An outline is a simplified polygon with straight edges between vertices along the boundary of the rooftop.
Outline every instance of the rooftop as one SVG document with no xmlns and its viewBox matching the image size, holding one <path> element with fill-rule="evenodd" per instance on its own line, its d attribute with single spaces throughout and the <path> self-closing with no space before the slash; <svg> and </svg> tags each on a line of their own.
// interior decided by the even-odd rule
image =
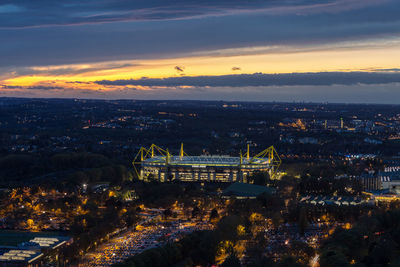
<svg viewBox="0 0 400 267">
<path fill-rule="evenodd" d="M 240 197 L 253 198 L 258 196 L 264 193 L 270 194 L 274 192 L 275 190 L 276 189 L 264 186 L 263 186 L 251 184 L 243 183 L 236 182 L 227 187 L 223 192 L 224 197 L 225 196 L 233 196 Z"/>
<path fill-rule="evenodd" d="M 43 255 L 40 251 L 26 250 L 9 250 L 9 251 L 1 255 L 0 256 L 0 262 L 6 262 L 21 261 L 25 262 L 30 263 L 41 257 Z"/>
<path fill-rule="evenodd" d="M 214 156 L 182 156 L 184 157 L 176 156 L 169 156 L 169 164 L 184 165 L 197 165 L 195 164 L 204 165 L 210 165 L 214 164 L 227 165 L 240 165 L 240 157 L 222 156 L 218 156 L 212 155 Z M 269 160 L 265 158 L 257 159 L 251 159 L 249 160 L 243 156 L 242 160 L 242 164 L 268 164 Z M 165 156 L 153 156 L 155 157 L 145 159 L 144 162 L 147 163 L 154 163 L 165 162 L 166 160 Z"/>
</svg>

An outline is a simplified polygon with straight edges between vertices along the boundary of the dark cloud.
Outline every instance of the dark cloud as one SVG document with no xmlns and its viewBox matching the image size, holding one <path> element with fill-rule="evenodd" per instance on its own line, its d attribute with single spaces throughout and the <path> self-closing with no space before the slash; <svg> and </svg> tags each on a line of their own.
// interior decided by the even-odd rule
<svg viewBox="0 0 400 267">
<path fill-rule="evenodd" d="M 400 68 L 387 68 L 385 69 L 382 68 L 378 69 L 368 69 L 368 71 L 377 72 L 400 72 Z"/>
<path fill-rule="evenodd" d="M 10 90 L 14 90 L 18 89 L 23 90 L 60 90 L 71 90 L 73 89 L 56 86 L 43 86 L 39 85 L 35 86 L 16 86 L 4 85 L 0 85 L 0 89 Z"/>
<path fill-rule="evenodd" d="M 232 67 L 232 71 L 238 71 L 242 69 L 239 67 Z"/>
<path fill-rule="evenodd" d="M 400 84 L 370 85 L 358 85 L 309 86 L 284 86 L 256 87 L 205 87 L 187 88 L 183 87 L 171 88 L 155 88 L 152 90 L 136 90 L 131 88 L 121 87 L 120 89 L 108 90 L 76 90 L 69 88 L 57 90 L 22 90 L 0 90 L 0 95 L 5 96 L 32 97 L 53 97 L 89 98 L 94 99 L 98 98 L 107 99 L 133 99 L 164 100 L 168 99 L 173 100 L 220 100 L 243 101 L 269 101 L 291 102 L 295 101 L 318 102 L 355 103 L 370 103 L 393 104 L 400 104 Z"/>
<path fill-rule="evenodd" d="M 174 69 L 179 72 L 184 72 L 184 67 L 182 66 L 175 66 Z"/>
<path fill-rule="evenodd" d="M 400 83 L 400 73 L 366 72 L 321 72 L 317 73 L 301 73 L 279 74 L 265 74 L 261 73 L 213 76 L 190 76 L 182 77 L 156 78 L 148 78 L 110 81 L 108 80 L 98 81 L 97 83 L 103 85 L 111 85 L 124 86 L 128 85 L 139 86 L 153 86 L 176 87 L 183 86 L 206 87 L 223 87 L 274 86 L 308 86 L 346 85 L 367 84 L 377 84 Z"/>
<path fill-rule="evenodd" d="M 0 69 L 0 74 L 2 70 L 10 73 L 11 71 L 13 74 L 13 76 L 34 75 L 49 75 L 53 76 L 62 75 L 75 75 L 93 72 L 100 71 L 118 69 L 136 66 L 140 66 L 140 64 L 126 64 L 128 63 L 116 64 L 105 63 L 101 64 L 95 65 L 82 67 L 82 66 L 73 67 L 73 66 L 48 67 L 37 68 L 33 67 L 27 67 L 7 69 L 7 68 Z"/>
<path fill-rule="evenodd" d="M 81 95 L 94 96 L 100 94 L 102 94 L 106 91 L 99 89 L 95 90 L 91 89 L 84 89 L 77 87 L 79 86 L 73 87 L 53 86 L 49 85 L 45 85 L 23 86 L 19 86 L 1 85 L 0 83 L 0 94 L 7 94 L 11 95 L 16 92 L 21 92 L 21 96 L 29 96 L 33 93 L 39 96 L 42 94 L 46 95 L 47 94 L 51 94 L 52 97 L 64 97 L 66 92 L 72 97 Z M 129 89 L 124 88 L 123 91 L 132 91 L 137 90 L 134 88 L 127 88 Z"/>
<path fill-rule="evenodd" d="M 133 59 L 174 57 L 187 53 L 210 51 L 228 48 L 263 46 L 274 46 L 281 47 L 325 44 L 329 45 L 342 41 L 364 40 L 379 37 L 381 41 L 386 37 L 398 36 L 400 32 L 400 2 L 396 0 L 324 0 L 320 1 L 308 0 L 256 0 L 252 1 L 238 0 L 233 1 L 221 0 L 210 1 L 178 0 L 127 1 L 123 0 L 82 1 L 74 0 L 65 1 L 43 0 L 2 0 L 0 6 L 0 40 L 1 44 L 0 57 L 0 67 L 55 65 Z M 47 27 L 46 25 L 62 25 L 55 27 Z"/>
<path fill-rule="evenodd" d="M 0 26 L 14 28 L 59 25 L 74 25 L 111 22 L 179 19 L 206 16 L 226 15 L 226 14 L 247 12 L 254 10 L 271 9 L 271 14 L 295 13 L 323 12 L 327 10 L 344 10 L 363 7 L 379 2 L 379 0 L 321 0 L 317 2 L 310 0 L 283 0 L 279 1 L 273 0 L 254 0 L 250 1 L 242 0 L 205 0 L 201 1 L 191 0 L 138 0 L 134 1 L 118 0 L 105 0 L 101 1 L 89 0 L 84 1 L 72 0 L 63 1 L 45 0 L 2 0 L 0 6 L 0 12 L 3 16 L 0 20 Z"/>
</svg>

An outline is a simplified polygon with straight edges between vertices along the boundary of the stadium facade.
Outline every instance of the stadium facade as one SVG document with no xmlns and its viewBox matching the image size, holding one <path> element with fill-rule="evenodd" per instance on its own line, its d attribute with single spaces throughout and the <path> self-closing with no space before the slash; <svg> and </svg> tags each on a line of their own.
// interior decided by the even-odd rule
<svg viewBox="0 0 400 267">
<path fill-rule="evenodd" d="M 241 154 L 237 157 L 217 155 L 209 156 L 190 156 L 185 153 L 182 145 L 178 156 L 171 155 L 168 150 L 165 150 L 153 144 L 148 148 L 141 147 L 133 162 L 133 165 L 137 175 L 140 179 L 145 181 L 155 179 L 161 182 L 165 182 L 175 180 L 189 182 L 249 182 L 247 177 L 257 171 L 266 171 L 273 178 L 276 174 L 281 162 L 280 158 L 273 146 L 269 147 L 253 157 L 250 156 L 249 145 L 245 155 Z"/>
</svg>

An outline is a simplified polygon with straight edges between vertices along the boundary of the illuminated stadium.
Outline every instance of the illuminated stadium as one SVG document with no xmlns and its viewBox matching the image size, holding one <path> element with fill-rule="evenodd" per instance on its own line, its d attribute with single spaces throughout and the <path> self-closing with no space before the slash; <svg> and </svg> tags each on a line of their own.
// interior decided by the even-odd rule
<svg viewBox="0 0 400 267">
<path fill-rule="evenodd" d="M 175 156 L 170 154 L 168 150 L 165 150 L 153 144 L 148 148 L 141 148 L 133 161 L 133 165 L 139 179 L 146 181 L 153 179 L 163 182 L 171 181 L 175 180 L 189 182 L 248 182 L 248 176 L 257 171 L 267 171 L 273 179 L 281 163 L 279 156 L 273 146 L 266 149 L 251 158 L 248 145 L 245 156 L 240 153 L 238 157 L 213 155 L 214 156 L 189 156 L 183 150 L 182 144 L 179 155 Z"/>
</svg>

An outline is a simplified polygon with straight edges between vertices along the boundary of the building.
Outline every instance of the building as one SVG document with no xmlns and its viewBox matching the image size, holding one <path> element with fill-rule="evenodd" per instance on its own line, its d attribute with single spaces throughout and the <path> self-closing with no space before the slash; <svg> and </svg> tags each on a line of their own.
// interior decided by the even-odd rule
<svg viewBox="0 0 400 267">
<path fill-rule="evenodd" d="M 360 176 L 360 180 L 365 190 L 371 191 L 380 190 L 381 190 L 382 186 L 382 183 L 379 178 L 376 174 L 375 172 L 367 172 L 369 173 L 364 173 Z"/>
<path fill-rule="evenodd" d="M 10 249 L 0 255 L 0 266 L 40 266 L 38 262 L 40 258 L 42 258 L 44 254 L 41 252 L 37 250 L 20 250 Z"/>
<path fill-rule="evenodd" d="M 67 236 L 36 236 L 28 241 L 28 237 L 32 234 L 29 232 L 15 232 L 7 233 L 2 237 L 8 237 L 11 241 L 6 238 L 4 240 L 0 245 L 0 266 L 20 266 L 32 267 L 45 266 L 48 257 L 57 257 L 58 253 L 56 250 L 65 245 L 70 245 L 73 241 L 73 239 Z M 20 239 L 27 239 L 23 242 L 15 245 L 9 242 L 13 243 L 13 237 Z"/>
<path fill-rule="evenodd" d="M 366 199 L 362 199 L 361 197 L 347 196 L 312 196 L 308 195 L 310 196 L 305 196 L 300 199 L 300 203 L 307 204 L 317 205 L 322 206 L 347 206 L 368 205 L 373 205 L 373 201 L 370 201 Z"/>
<path fill-rule="evenodd" d="M 276 190 L 274 188 L 258 185 L 237 182 L 230 185 L 225 189 L 224 190 L 222 194 L 222 197 L 226 198 L 247 199 L 254 199 L 263 194 L 267 194 L 269 195 L 274 194 Z"/>
<path fill-rule="evenodd" d="M 400 167 L 385 167 L 384 171 L 380 171 L 376 173 L 372 173 L 364 174 L 360 177 L 361 181 L 363 184 L 365 189 L 369 191 L 383 190 L 387 190 L 388 192 L 396 194 L 400 194 Z"/>
<path fill-rule="evenodd" d="M 385 189 L 389 190 L 389 192 L 397 194 L 400 194 L 400 171 L 395 168 L 388 169 L 387 167 L 384 171 L 378 173 L 378 179 L 380 180 L 381 184 L 381 189 L 385 190 Z"/>
<path fill-rule="evenodd" d="M 248 176 L 257 171 L 267 171 L 271 177 L 275 177 L 277 170 L 281 163 L 281 160 L 275 149 L 271 146 L 251 158 L 248 146 L 246 155 L 240 155 L 237 157 L 217 155 L 211 156 L 188 156 L 183 150 L 182 144 L 179 156 L 172 156 L 169 152 L 153 144 L 149 149 L 141 148 L 133 161 L 133 165 L 136 171 L 138 177 L 142 180 L 149 180 L 154 179 L 163 182 L 175 180 L 190 182 L 241 182 L 248 183 Z"/>
</svg>

